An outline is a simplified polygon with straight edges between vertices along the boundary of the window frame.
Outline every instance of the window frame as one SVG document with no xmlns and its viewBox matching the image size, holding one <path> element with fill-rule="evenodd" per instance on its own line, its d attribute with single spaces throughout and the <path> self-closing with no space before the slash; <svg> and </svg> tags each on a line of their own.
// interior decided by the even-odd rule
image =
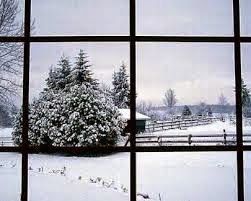
<svg viewBox="0 0 251 201">
<path fill-rule="evenodd" d="M 251 145 L 243 145 L 242 115 L 241 92 L 241 43 L 251 43 L 251 37 L 242 37 L 240 34 L 240 0 L 232 0 L 233 12 L 233 20 L 234 36 L 144 36 L 140 36 L 136 35 L 136 0 L 129 0 L 130 31 L 128 36 L 41 36 L 31 36 L 31 0 L 25 0 L 24 19 L 24 35 L 16 37 L 0 36 L 0 42 L 22 42 L 24 45 L 23 83 L 23 131 L 22 135 L 23 143 L 18 147 L 0 147 L 0 152 L 18 152 L 22 153 L 22 162 L 21 201 L 28 201 L 28 155 L 31 153 L 37 153 L 45 151 L 48 153 L 53 153 L 58 151 L 63 152 L 70 152 L 79 153 L 87 151 L 96 152 L 126 152 L 130 153 L 130 201 L 136 201 L 137 196 L 136 187 L 136 154 L 139 152 L 209 152 L 224 152 L 228 151 L 236 153 L 237 165 L 237 193 L 238 201 L 244 201 L 244 182 L 243 151 L 251 151 Z M 52 42 L 128 42 L 130 45 L 130 87 L 131 91 L 130 98 L 131 123 L 130 130 L 130 147 L 47 147 L 46 150 L 41 147 L 30 147 L 28 141 L 28 115 L 30 63 L 30 44 L 37 42 L 45 43 Z M 236 103 L 236 126 L 237 144 L 233 146 L 232 145 L 218 146 L 172 146 L 168 147 L 162 146 L 161 147 L 151 146 L 144 147 L 144 146 L 136 147 L 136 84 L 136 42 L 175 42 L 225 43 L 229 43 L 234 44 L 235 83 L 236 89 L 235 97 Z"/>
</svg>

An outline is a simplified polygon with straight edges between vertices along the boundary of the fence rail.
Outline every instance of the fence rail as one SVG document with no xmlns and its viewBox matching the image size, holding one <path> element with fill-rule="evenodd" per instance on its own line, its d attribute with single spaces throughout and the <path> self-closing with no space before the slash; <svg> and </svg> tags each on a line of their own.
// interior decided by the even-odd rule
<svg viewBox="0 0 251 201">
<path fill-rule="evenodd" d="M 0 146 L 9 146 L 13 145 L 13 141 L 11 137 L 0 137 Z"/>
<path fill-rule="evenodd" d="M 156 144 L 160 146 L 174 144 L 186 144 L 190 145 L 197 144 L 209 144 L 230 145 L 235 145 L 236 143 L 236 135 L 234 134 L 222 134 L 202 135 L 194 135 L 190 134 L 186 135 L 182 134 L 183 135 L 159 135 L 161 136 L 153 135 L 141 135 L 143 136 L 137 135 L 136 138 L 136 142 L 138 145 L 143 144 Z M 243 134 L 243 143 L 251 143 L 251 134 Z"/>
<path fill-rule="evenodd" d="M 220 120 L 220 118 L 212 117 L 209 117 L 205 118 L 196 118 L 182 119 L 167 121 L 152 123 L 146 125 L 145 131 L 148 132 L 154 132 L 166 130 L 175 129 L 185 129 L 189 127 L 196 126 L 205 125 L 213 123 L 215 121 Z"/>
</svg>

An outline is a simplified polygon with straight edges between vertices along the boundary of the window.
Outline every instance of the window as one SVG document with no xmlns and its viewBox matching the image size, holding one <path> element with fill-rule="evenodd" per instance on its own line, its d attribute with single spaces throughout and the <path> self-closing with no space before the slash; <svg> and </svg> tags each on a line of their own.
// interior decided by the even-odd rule
<svg viewBox="0 0 251 201">
<path fill-rule="evenodd" d="M 14 108 L 18 114 L 15 140 L 13 145 L 9 133 L 13 128 L 0 126 L 0 184 L 7 187 L 7 194 L 4 187 L 0 191 L 0 200 L 12 200 L 33 201 L 47 195 L 46 200 L 68 199 L 72 188 L 76 192 L 74 199 L 123 200 L 190 200 L 203 199 L 205 195 L 213 201 L 222 196 L 222 200 L 250 201 L 249 184 L 249 168 L 250 133 L 245 124 L 247 120 L 245 113 L 247 108 L 243 107 L 243 77 L 248 89 L 249 64 L 248 49 L 251 38 L 247 36 L 250 32 L 248 25 L 249 19 L 248 14 L 249 0 L 201 1 L 195 0 L 183 1 L 168 0 L 148 1 L 139 0 L 73 1 L 0 0 L 0 10 L 9 4 L 14 9 L 16 18 L 11 20 L 11 27 L 0 28 L 0 89 L 7 84 L 14 86 L 21 80 L 23 85 L 15 91 L 18 96 L 12 97 L 0 92 L 0 101 L 2 94 L 13 99 L 18 108 Z M 72 139 L 73 145 L 49 140 L 48 133 L 58 136 L 57 132 L 45 128 L 50 128 L 52 124 L 61 125 L 61 121 L 75 119 L 66 115 L 62 120 L 63 111 L 61 107 L 54 113 L 56 106 L 65 103 L 72 109 L 75 116 L 74 97 L 78 95 L 85 100 L 92 97 L 97 107 L 103 107 L 114 116 L 117 110 L 99 102 L 103 97 L 106 87 L 94 93 L 85 88 L 80 92 L 67 82 L 63 84 L 72 93 L 64 103 L 65 91 L 57 91 L 55 100 L 46 99 L 48 105 L 41 105 L 38 97 L 48 92 L 48 87 L 54 84 L 47 80 L 56 74 L 58 64 L 70 60 L 73 68 L 81 54 L 85 60 L 85 53 L 80 49 L 86 50 L 98 80 L 110 80 L 121 64 L 126 66 L 130 88 L 128 107 L 120 113 L 127 122 L 127 135 L 121 137 L 123 143 L 106 142 L 107 138 L 92 137 L 89 141 L 80 143 L 79 135 Z M 165 91 L 167 96 L 176 94 L 180 104 L 169 108 L 169 113 L 165 120 L 152 119 L 156 113 L 149 114 L 143 113 L 150 108 L 148 103 L 140 102 L 148 98 L 157 103 L 165 97 Z M 36 124 L 41 118 L 35 119 L 31 109 L 38 109 L 42 113 L 45 108 L 49 122 L 43 129 L 44 134 L 32 141 L 30 133 L 30 125 L 41 126 Z M 171 118 L 175 125 L 169 122 L 174 110 L 187 114 L 193 101 L 188 92 L 199 102 L 203 94 L 209 97 L 208 104 L 201 103 L 198 108 L 190 108 L 200 119 L 183 118 L 176 115 L 177 119 Z M 161 132 L 167 127 L 171 127 L 168 136 L 186 135 L 175 143 L 155 135 L 156 123 Z M 212 135 L 218 135 L 215 143 L 197 143 L 202 139 L 193 139 L 194 135 Z M 232 115 L 207 118 L 216 110 L 222 109 Z M 203 194 L 197 195 L 192 187 L 203 183 L 207 188 Z M 10 70 L 14 64 L 20 66 L 18 75 L 8 74 L 1 69 Z M 224 128 L 208 130 L 213 120 L 221 123 Z M 8 54 L 9 64 L 3 58 L 3 50 L 11 47 L 15 50 Z M 184 134 L 186 127 L 192 127 L 200 123 L 196 132 Z M 165 80 L 166 69 L 174 74 Z M 218 108 L 214 104 L 219 99 L 224 107 Z M 158 178 L 171 180 L 168 186 L 164 181 L 158 182 Z M 202 79 L 206 80 L 206 76 L 210 77 L 207 84 L 201 85 Z M 196 81 L 196 77 L 200 78 L 196 86 L 187 83 Z M 144 137 L 148 128 L 153 135 Z M 184 63 L 188 66 L 189 72 L 184 73 Z M 200 126 L 205 124 L 210 125 L 203 131 Z M 120 125 L 114 119 L 113 128 Z M 216 182 L 222 179 L 226 180 L 226 184 Z M 175 70 L 183 73 L 175 76 Z M 226 121 L 231 121 L 232 125 L 225 125 Z M 160 90 L 161 83 L 167 86 Z M 206 67 L 199 67 L 203 61 Z M 215 90 L 219 84 L 222 90 Z M 6 136 L 12 143 L 6 143 Z M 205 169 L 208 177 L 203 177 Z M 61 81 L 55 90 L 62 86 Z M 11 116 L 8 108 L 6 115 Z M 165 170 L 164 177 L 159 175 Z M 34 126 L 32 133 L 37 133 Z M 176 178 L 177 171 L 182 171 Z M 55 107 L 50 106 L 54 100 Z M 4 114 L 2 106 L 0 115 Z M 81 186 L 87 187 L 83 192 Z M 145 144 L 144 139 L 151 142 Z M 93 194 L 100 196 L 94 198 Z M 149 105 L 156 109 L 155 105 Z M 44 188 L 40 189 L 40 183 Z"/>
</svg>

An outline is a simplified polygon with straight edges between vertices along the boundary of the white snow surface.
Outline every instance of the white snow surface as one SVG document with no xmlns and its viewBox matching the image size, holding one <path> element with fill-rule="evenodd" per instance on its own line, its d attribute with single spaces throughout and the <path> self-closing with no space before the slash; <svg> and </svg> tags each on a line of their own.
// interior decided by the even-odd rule
<svg viewBox="0 0 251 201">
<path fill-rule="evenodd" d="M 0 128 L 0 137 L 11 137 L 12 129 L 13 128 Z"/>
<path fill-rule="evenodd" d="M 120 114 L 121 114 L 123 119 L 130 120 L 130 109 L 119 109 Z M 147 116 L 140 113 L 136 112 L 136 120 L 150 120 L 150 117 Z"/>
<path fill-rule="evenodd" d="M 155 201 L 159 201 L 159 194 L 162 201 L 211 201 L 237 201 L 237 186 L 236 163 L 236 153 L 217 153 L 213 152 L 207 153 L 203 152 L 195 153 L 165 153 L 137 153 L 137 191 L 149 195 L 150 199 Z M 251 201 L 251 153 L 245 154 L 245 195 L 246 201 Z"/>
<path fill-rule="evenodd" d="M 68 200 L 81 201 L 89 200 L 92 201 L 114 200 L 129 201 L 129 192 L 125 191 L 129 188 L 129 171 L 130 173 L 129 157 L 129 153 L 121 153 L 100 157 L 70 157 L 54 155 L 29 154 L 29 201 L 70 201 Z M 21 179 L 20 175 L 21 167 L 21 159 L 20 155 L 9 153 L 0 153 L 0 201 L 16 201 L 20 200 L 20 185 Z M 98 177 L 101 182 L 92 183 L 91 180 L 97 180 Z M 65 170 L 64 174 L 61 173 L 65 166 Z M 12 164 L 16 164 L 16 166 L 12 168 Z"/>
<path fill-rule="evenodd" d="M 232 152 L 223 153 L 209 152 L 211 153 L 200 152 L 186 153 L 188 152 L 170 153 L 158 152 L 154 153 L 148 152 L 146 153 L 137 153 L 137 192 L 143 194 L 149 195 L 150 199 L 144 199 L 138 195 L 137 201 L 159 201 L 160 194 L 162 201 L 213 201 L 237 201 L 236 153 Z M 56 155 L 34 154 L 29 154 L 29 201 L 67 201 L 71 200 L 78 201 L 102 201 L 106 200 L 117 201 L 129 201 L 129 191 L 125 193 L 121 187 L 129 188 L 130 168 L 129 157 L 129 153 L 118 153 L 112 155 L 101 157 L 69 157 Z M 14 153 L 0 153 L 0 201 L 17 201 L 20 199 L 21 179 L 21 155 Z M 244 155 L 245 179 L 245 195 L 246 201 L 251 201 L 251 153 L 247 151 Z M 101 182 L 92 183 L 89 179 L 96 180 L 99 176 Z M 112 184 L 109 188 L 101 183 Z M 61 173 L 65 166 L 65 172 Z"/>
</svg>

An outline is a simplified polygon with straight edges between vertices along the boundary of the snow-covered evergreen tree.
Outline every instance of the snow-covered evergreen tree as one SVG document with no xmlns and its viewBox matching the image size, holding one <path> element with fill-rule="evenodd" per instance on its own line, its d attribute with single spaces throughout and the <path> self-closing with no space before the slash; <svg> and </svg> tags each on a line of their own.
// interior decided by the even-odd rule
<svg viewBox="0 0 251 201">
<path fill-rule="evenodd" d="M 118 72 L 115 72 L 114 71 L 112 85 L 113 83 L 112 93 L 115 105 L 120 108 L 129 108 L 130 104 L 130 87 L 128 77 L 129 79 L 129 77 L 126 71 L 126 67 L 124 63 L 122 63 L 122 64 L 120 67 Z"/>
<path fill-rule="evenodd" d="M 242 101 L 243 115 L 246 117 L 250 117 L 251 115 L 251 105 L 250 90 L 248 89 L 246 83 L 245 85 L 243 78 L 242 80 Z"/>
<path fill-rule="evenodd" d="M 23 117 L 22 107 L 19 112 L 15 117 L 13 129 L 12 135 L 12 139 L 15 145 L 20 145 L 22 141 L 22 133 L 23 125 L 22 127 L 23 120 L 22 115 Z"/>
<path fill-rule="evenodd" d="M 74 146 L 91 146 L 95 145 L 104 146 L 117 144 L 116 143 L 118 136 L 122 134 L 125 124 L 121 118 L 118 109 L 114 104 L 112 98 L 103 93 L 96 79 L 92 78 L 92 73 L 90 69 L 85 55 L 81 49 L 74 67 L 71 69 L 68 59 L 61 58 L 58 68 L 50 71 L 48 80 L 46 80 L 47 86 L 40 94 L 39 98 L 33 101 L 29 109 L 29 140 L 32 145 Z M 14 142 L 18 145 L 21 141 L 22 114 L 20 113 L 17 118 L 13 133 Z"/>
<path fill-rule="evenodd" d="M 79 85 L 83 84 L 84 83 L 88 83 L 96 88 L 98 88 L 98 84 L 97 80 L 93 78 L 93 74 L 90 69 L 91 65 L 89 65 L 89 61 L 86 59 L 88 58 L 87 54 L 82 51 L 81 49 L 76 59 L 75 65 L 73 67 L 69 76 L 70 82 L 70 86 Z"/>
<path fill-rule="evenodd" d="M 74 146 L 97 145 L 115 145 L 118 135 L 122 134 L 123 128 L 124 127 L 123 122 L 120 118 L 120 115 L 118 111 L 114 106 L 112 102 L 107 102 L 107 99 L 99 91 L 94 89 L 93 87 L 83 84 L 79 86 L 76 85 L 70 89 L 70 92 L 59 95 L 54 99 L 54 103 L 60 105 L 60 109 L 54 107 L 49 114 L 49 121 L 52 126 L 49 128 L 50 138 L 55 146 Z"/>
<path fill-rule="evenodd" d="M 187 105 L 185 105 L 182 112 L 182 116 L 187 117 L 192 115 L 192 113 L 190 109 Z"/>
<path fill-rule="evenodd" d="M 10 114 L 9 107 L 4 104 L 0 104 L 0 128 L 3 127 L 10 127 L 12 123 L 12 120 Z"/>
<path fill-rule="evenodd" d="M 62 56 L 59 61 L 58 66 L 59 67 L 55 68 L 51 67 L 49 72 L 49 76 L 46 80 L 46 82 L 48 89 L 57 90 L 61 90 L 65 88 L 70 81 L 68 80 L 70 79 L 69 76 L 71 72 L 71 67 L 70 62 L 68 58 L 64 56 Z"/>
</svg>

